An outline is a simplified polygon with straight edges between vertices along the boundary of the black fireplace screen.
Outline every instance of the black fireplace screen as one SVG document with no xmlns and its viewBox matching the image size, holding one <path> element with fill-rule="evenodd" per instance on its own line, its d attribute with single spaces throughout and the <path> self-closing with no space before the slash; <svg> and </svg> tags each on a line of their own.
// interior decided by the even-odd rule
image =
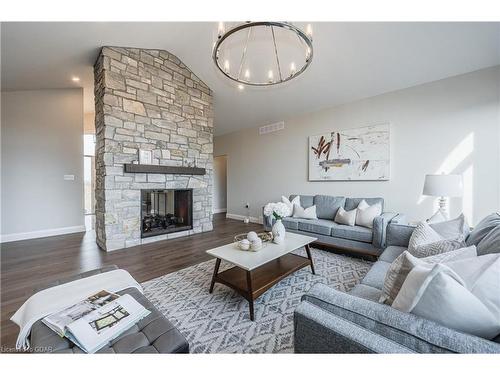
<svg viewBox="0 0 500 375">
<path fill-rule="evenodd" d="M 192 229 L 192 189 L 149 190 L 141 190 L 141 218 L 142 222 L 141 229 L 141 234 L 142 238 L 163 234 Z"/>
</svg>

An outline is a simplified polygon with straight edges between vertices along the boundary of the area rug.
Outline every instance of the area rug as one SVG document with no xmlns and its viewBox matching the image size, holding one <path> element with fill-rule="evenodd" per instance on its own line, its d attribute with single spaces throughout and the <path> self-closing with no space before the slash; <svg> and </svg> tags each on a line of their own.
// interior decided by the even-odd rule
<svg viewBox="0 0 500 375">
<path fill-rule="evenodd" d="M 255 301 L 255 321 L 250 321 L 247 301 L 235 292 L 224 285 L 216 284 L 212 295 L 208 291 L 214 267 L 215 259 L 171 273 L 143 283 L 144 293 L 163 314 L 178 328 L 188 341 L 191 353 L 282 353 L 293 352 L 293 312 L 300 302 L 301 296 L 317 283 L 323 283 L 341 291 L 348 291 L 362 279 L 371 266 L 372 262 L 333 253 L 317 249 L 311 249 L 316 275 L 312 274 L 309 267 L 299 270 L 278 283 Z M 220 272 L 231 266 L 222 262 Z M 296 253 L 305 256 L 305 251 L 299 249 Z"/>
</svg>

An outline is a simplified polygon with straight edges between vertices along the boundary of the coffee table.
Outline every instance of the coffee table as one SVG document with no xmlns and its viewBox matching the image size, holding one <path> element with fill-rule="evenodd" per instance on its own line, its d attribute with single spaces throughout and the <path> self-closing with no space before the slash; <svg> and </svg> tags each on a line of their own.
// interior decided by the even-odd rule
<svg viewBox="0 0 500 375">
<path fill-rule="evenodd" d="M 317 240 L 318 238 L 287 232 L 283 244 L 268 243 L 264 248 L 256 252 L 239 250 L 234 242 L 230 244 L 205 251 L 216 258 L 216 262 L 210 287 L 209 292 L 213 292 L 214 284 L 217 282 L 232 288 L 249 302 L 250 320 L 254 321 L 254 301 L 261 295 L 281 280 L 300 269 L 310 266 L 313 274 L 315 274 L 314 267 L 309 244 Z M 235 266 L 219 274 L 219 269 L 222 259 Z M 305 246 L 307 257 L 297 255 L 290 252 Z"/>
</svg>

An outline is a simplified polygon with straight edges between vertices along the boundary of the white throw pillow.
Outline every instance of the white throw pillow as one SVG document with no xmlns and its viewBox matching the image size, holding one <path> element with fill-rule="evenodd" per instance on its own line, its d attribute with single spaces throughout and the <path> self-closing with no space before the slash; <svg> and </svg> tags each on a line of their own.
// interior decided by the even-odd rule
<svg viewBox="0 0 500 375">
<path fill-rule="evenodd" d="M 455 250 L 464 247 L 465 245 L 462 238 L 454 240 L 449 240 L 444 238 L 438 233 L 426 222 L 420 222 L 412 233 L 409 241 L 408 250 L 412 255 L 421 258 L 430 256 Z"/>
<path fill-rule="evenodd" d="M 293 208 L 295 204 L 298 204 L 300 207 L 300 196 L 298 195 L 291 200 L 293 201 L 290 201 L 287 197 L 283 196 L 281 196 L 281 202 L 287 205 L 289 212 L 285 217 L 289 217 L 292 216 L 293 212 Z"/>
<path fill-rule="evenodd" d="M 373 221 L 375 217 L 380 216 L 382 212 L 382 208 L 380 202 L 373 205 L 368 205 L 364 198 L 359 204 L 357 209 L 355 223 L 357 225 L 370 228 L 373 228 Z"/>
<path fill-rule="evenodd" d="M 346 211 L 343 207 L 339 207 L 335 216 L 334 221 L 337 223 L 346 225 L 353 226 L 355 225 L 357 209 Z"/>
<path fill-rule="evenodd" d="M 432 267 L 425 265 L 416 266 L 408 275 L 392 306 L 401 311 L 411 313 L 439 323 L 450 328 L 487 339 L 491 339 L 500 334 L 500 295 L 498 289 L 500 270 L 500 254 L 489 254 L 487 255 L 437 264 Z"/>
<path fill-rule="evenodd" d="M 453 260 L 470 258 L 477 256 L 477 251 L 474 245 L 473 246 L 461 248 L 456 250 L 423 258 L 417 258 L 407 251 L 405 251 L 392 262 L 389 269 L 386 274 L 382 290 L 382 294 L 379 300 L 380 303 L 392 304 L 400 290 L 406 278 L 411 270 L 418 265 L 427 264 L 432 264 L 441 263 Z"/>
<path fill-rule="evenodd" d="M 294 218 L 313 219 L 317 219 L 316 209 L 316 205 L 306 208 L 304 208 L 299 205 L 295 204 L 294 207 L 293 212 L 293 216 Z"/>
</svg>

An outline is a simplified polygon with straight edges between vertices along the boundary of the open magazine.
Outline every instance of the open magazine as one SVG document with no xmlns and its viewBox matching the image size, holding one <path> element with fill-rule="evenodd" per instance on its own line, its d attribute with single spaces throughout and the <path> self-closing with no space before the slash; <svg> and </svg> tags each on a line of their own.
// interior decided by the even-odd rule
<svg viewBox="0 0 500 375">
<path fill-rule="evenodd" d="M 148 315 L 150 311 L 146 309 L 132 297 L 128 295 L 119 296 L 105 291 L 101 291 L 83 301 L 55 314 L 53 314 L 43 319 L 44 323 L 60 335 L 66 337 L 72 341 L 84 351 L 88 353 L 94 353 L 103 347 L 109 342 L 131 327 L 138 321 Z"/>
<path fill-rule="evenodd" d="M 84 300 L 63 310 L 48 316 L 42 320 L 46 325 L 62 337 L 66 336 L 66 328 L 69 324 L 74 322 L 93 311 L 118 298 L 120 296 L 106 291 L 101 291 Z"/>
</svg>

